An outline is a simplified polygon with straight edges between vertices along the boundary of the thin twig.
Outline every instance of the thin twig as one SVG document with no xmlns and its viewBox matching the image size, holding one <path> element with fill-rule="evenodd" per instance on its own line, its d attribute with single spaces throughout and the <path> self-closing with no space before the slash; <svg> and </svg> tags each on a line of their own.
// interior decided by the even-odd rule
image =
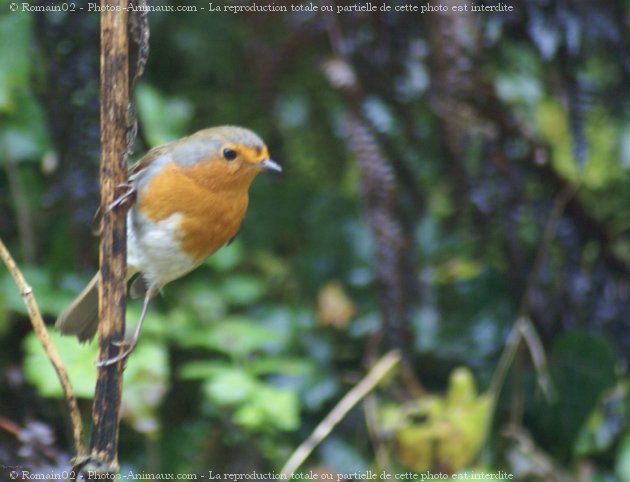
<svg viewBox="0 0 630 482">
<path fill-rule="evenodd" d="M 556 391 L 550 376 L 547 364 L 546 357 L 543 346 L 537 331 L 534 325 L 529 317 L 523 317 L 519 322 L 519 331 L 523 340 L 525 341 L 535 369 L 537 374 L 537 383 L 548 401 L 552 402 L 557 399 Z"/>
<path fill-rule="evenodd" d="M 86 452 L 83 440 L 83 426 L 76 396 L 66 370 L 60 357 L 50 338 L 31 287 L 27 282 L 2 240 L 0 238 L 0 255 L 16 283 L 24 300 L 33 328 L 57 374 L 63 390 L 70 413 L 73 430 L 74 445 L 77 456 L 83 456 Z"/>
<path fill-rule="evenodd" d="M 518 325 L 520 317 L 514 324 L 508 335 L 504 348 L 494 373 L 490 387 L 490 393 L 492 393 L 495 403 L 504 384 L 508 372 L 512 364 L 521 342 L 521 334 Z"/>
<path fill-rule="evenodd" d="M 549 250 L 557 232 L 558 224 L 569 202 L 575 195 L 579 188 L 579 183 L 568 183 L 556 197 L 544 229 L 543 236 L 530 273 L 522 300 L 519 312 L 519 316 L 527 316 L 531 308 L 531 297 L 533 289 L 539 277 Z"/>
<path fill-rule="evenodd" d="M 319 443 L 329 435 L 332 430 L 358 402 L 362 399 L 379 384 L 382 380 L 400 361 L 400 353 L 396 350 L 392 350 L 385 355 L 376 363 L 365 377 L 342 398 L 333 409 L 320 423 L 304 442 L 295 450 L 289 459 L 281 470 L 281 473 L 290 478 L 295 471 L 301 466 Z"/>
<path fill-rule="evenodd" d="M 557 196 L 546 223 L 543 235 L 522 299 L 519 314 L 508 336 L 505 347 L 496 369 L 491 386 L 491 391 L 496 400 L 501 390 L 510 367 L 523 339 L 526 342 L 537 374 L 537 382 L 548 401 L 553 401 L 556 395 L 555 390 L 548 372 L 546 357 L 536 330 L 531 321 L 529 314 L 531 310 L 531 295 L 547 256 L 550 247 L 556 234 L 559 221 L 567 205 L 574 196 L 579 188 L 579 183 L 568 183 Z"/>
<path fill-rule="evenodd" d="M 527 346 L 537 374 L 537 382 L 547 400 L 552 403 L 556 398 L 556 391 L 548 371 L 547 363 L 542 344 L 535 328 L 530 318 L 525 316 L 520 316 L 513 326 L 507 339 L 504 350 L 498 363 L 491 385 L 490 391 L 496 399 L 502 388 L 504 381 L 523 340 L 524 340 Z"/>
</svg>

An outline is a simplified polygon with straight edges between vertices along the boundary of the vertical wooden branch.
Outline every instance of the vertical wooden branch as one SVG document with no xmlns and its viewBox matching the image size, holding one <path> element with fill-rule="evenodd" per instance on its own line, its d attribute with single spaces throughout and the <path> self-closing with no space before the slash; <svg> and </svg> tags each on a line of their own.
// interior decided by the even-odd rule
<svg viewBox="0 0 630 482">
<path fill-rule="evenodd" d="M 126 296 L 126 210 L 121 208 L 109 209 L 116 197 L 116 188 L 127 181 L 128 81 L 128 43 L 126 2 L 120 0 L 100 0 L 104 10 L 101 14 L 101 122 L 101 164 L 100 177 L 103 220 L 100 249 L 99 332 L 98 360 L 114 358 L 120 349 L 115 343 L 123 340 Z M 115 364 L 99 367 L 93 409 L 93 430 L 90 444 L 92 459 L 102 463 L 100 470 L 115 473 L 118 469 L 117 457 L 119 416 L 122 391 L 122 375 L 124 364 L 122 360 Z"/>
</svg>

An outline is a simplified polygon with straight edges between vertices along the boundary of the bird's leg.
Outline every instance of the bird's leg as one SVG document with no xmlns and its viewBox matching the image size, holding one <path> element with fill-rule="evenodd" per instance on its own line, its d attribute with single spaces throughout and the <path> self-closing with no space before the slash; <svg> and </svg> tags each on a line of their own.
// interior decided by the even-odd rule
<svg viewBox="0 0 630 482">
<path fill-rule="evenodd" d="M 118 362 L 128 357 L 129 355 L 134 349 L 138 342 L 144 319 L 146 315 L 150 300 L 159 292 L 159 287 L 152 285 L 147 290 L 145 294 L 143 305 L 139 320 L 134 330 L 132 337 L 128 340 L 117 342 L 113 342 L 113 344 L 122 348 L 122 351 L 117 356 L 104 360 L 98 361 L 96 364 L 97 367 L 109 366 Z"/>
<path fill-rule="evenodd" d="M 124 192 L 119 196 L 109 205 L 108 210 L 111 211 L 116 208 L 121 206 L 131 201 L 135 198 L 136 192 L 136 188 L 130 183 L 117 184 L 116 189 L 124 189 Z"/>
</svg>

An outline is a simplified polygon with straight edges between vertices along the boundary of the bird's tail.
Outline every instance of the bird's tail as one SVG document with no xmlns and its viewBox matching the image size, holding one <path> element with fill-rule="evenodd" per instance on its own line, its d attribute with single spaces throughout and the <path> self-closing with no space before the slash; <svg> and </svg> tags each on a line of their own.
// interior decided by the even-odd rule
<svg viewBox="0 0 630 482">
<path fill-rule="evenodd" d="M 55 325 L 63 335 L 75 335 L 82 343 L 91 340 L 96 333 L 98 326 L 98 282 L 99 276 L 98 272 L 73 302 L 57 319 Z"/>
</svg>

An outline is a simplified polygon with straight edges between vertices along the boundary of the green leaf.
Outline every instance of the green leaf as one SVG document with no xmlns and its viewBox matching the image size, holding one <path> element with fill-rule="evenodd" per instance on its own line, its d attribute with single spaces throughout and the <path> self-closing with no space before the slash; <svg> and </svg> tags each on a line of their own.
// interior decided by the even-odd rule
<svg viewBox="0 0 630 482">
<path fill-rule="evenodd" d="M 267 357 L 259 356 L 247 365 L 251 372 L 259 376 L 264 375 L 273 375 L 302 376 L 314 372 L 315 366 L 310 360 L 294 357 Z"/>
<path fill-rule="evenodd" d="M 574 450 L 577 455 L 582 456 L 592 453 L 600 453 L 611 447 L 618 439 L 630 419 L 629 386 L 627 381 L 622 381 L 611 390 L 604 393 L 591 413 L 582 428 L 574 446 Z"/>
<path fill-rule="evenodd" d="M 143 82 L 136 87 L 136 97 L 139 117 L 142 123 L 145 134 L 151 146 L 157 146 L 178 139 L 186 134 L 187 127 L 193 113 L 193 107 L 189 101 L 182 98 L 173 97 L 169 98 L 162 94 L 155 88 Z"/>
<path fill-rule="evenodd" d="M 193 380 L 200 380 L 209 379 L 226 370 L 232 366 L 227 363 L 217 360 L 207 361 L 209 360 L 203 360 L 201 361 L 190 361 L 184 364 L 179 370 L 178 374 L 182 379 Z"/>
<path fill-rule="evenodd" d="M 124 376 L 125 389 L 123 393 L 121 408 L 121 418 L 131 424 L 138 432 L 150 435 L 155 435 L 160 427 L 159 409 L 163 399 L 169 387 L 169 370 L 166 347 L 162 344 L 146 338 L 134 349 L 127 363 Z"/>
<path fill-rule="evenodd" d="M 0 112 L 16 111 L 17 106 L 13 97 L 14 90 L 28 84 L 32 56 L 30 50 L 30 28 L 32 16 L 25 13 L 8 13 L 0 16 L 0 63 L 1 67 L 0 72 Z"/>
<path fill-rule="evenodd" d="M 237 238 L 230 244 L 222 248 L 208 258 L 206 264 L 216 270 L 216 271 L 225 273 L 231 271 L 241 263 L 244 253 L 242 242 Z"/>
<path fill-rule="evenodd" d="M 461 281 L 467 281 L 477 277 L 483 270 L 484 266 L 478 261 L 461 257 L 454 256 L 446 262 L 436 267 L 435 280 L 438 283 L 443 283 L 448 284 Z"/>
<path fill-rule="evenodd" d="M 210 362 L 190 362 L 183 366 L 180 372 L 181 377 L 187 379 L 205 379 L 203 386 L 203 392 L 210 402 L 225 409 L 233 409 L 233 417 L 235 422 L 248 430 L 254 431 L 273 430 L 292 430 L 298 427 L 299 421 L 299 406 L 297 394 L 294 390 L 276 387 L 268 383 L 263 382 L 254 376 L 245 368 L 229 365 L 222 362 L 214 361 Z"/>
<path fill-rule="evenodd" d="M 75 337 L 66 337 L 56 332 L 50 332 L 51 341 L 56 347 L 65 366 L 77 397 L 82 398 L 93 398 L 96 378 L 96 343 L 79 344 Z M 34 333 L 30 333 L 24 340 L 23 345 L 25 353 L 24 369 L 27 380 L 35 385 L 42 396 L 58 398 L 63 397 L 63 392 L 57 376 L 39 340 Z"/>
<path fill-rule="evenodd" d="M 547 443 L 561 450 L 573 447 L 580 431 L 604 390 L 615 386 L 615 368 L 617 361 L 613 347 L 605 338 L 582 331 L 574 331 L 560 337 L 552 348 L 550 358 L 550 372 L 558 393 L 558 402 L 551 406 L 539 399 L 533 406 L 533 412 L 536 416 L 534 422 L 546 437 Z"/>
<path fill-rule="evenodd" d="M 237 359 L 243 359 L 257 351 L 269 351 L 274 349 L 280 342 L 275 331 L 244 319 L 238 318 L 232 318 L 196 331 L 190 331 L 179 339 L 180 343 L 185 347 L 199 347 L 216 350 Z"/>
<path fill-rule="evenodd" d="M 561 174 L 571 180 L 576 180 L 580 174 L 573 153 L 572 139 L 567 112 L 560 103 L 560 102 L 554 99 L 544 99 L 539 103 L 536 115 L 539 132 L 542 137 L 549 143 L 552 149 L 552 162 Z"/>
<path fill-rule="evenodd" d="M 15 161 L 32 160 L 39 161 L 43 154 L 51 149 L 50 142 L 43 113 L 32 93 L 23 88 L 15 91 L 14 100 L 17 107 L 15 112 L 9 117 L 10 121 L 0 129 L 0 146 L 8 158 Z"/>
<path fill-rule="evenodd" d="M 263 281 L 257 277 L 249 275 L 234 275 L 227 278 L 222 284 L 220 289 L 225 300 L 230 304 L 238 306 L 245 306 L 250 305 L 258 301 L 265 294 L 266 288 Z"/>
<path fill-rule="evenodd" d="M 154 343 L 147 339 L 137 346 L 130 357 L 125 372 L 125 388 L 121 408 L 121 417 L 133 426 L 137 431 L 147 434 L 154 434 L 159 427 L 158 409 L 168 388 L 169 372 L 165 347 Z M 67 337 L 52 331 L 50 336 L 67 370 L 74 390 L 79 398 L 93 398 L 96 380 L 96 343 L 81 344 L 73 337 Z M 43 396 L 58 398 L 63 398 L 63 392 L 56 373 L 44 351 L 39 340 L 34 333 L 30 333 L 24 340 L 25 359 L 24 364 L 25 374 L 28 381 L 34 384 Z"/>
<path fill-rule="evenodd" d="M 272 430 L 294 430 L 299 424 L 298 396 L 293 391 L 274 387 L 261 382 L 241 369 L 230 367 L 219 368 L 215 366 L 212 375 L 203 386 L 204 393 L 209 400 L 220 407 L 229 408 L 234 408 L 233 418 L 236 423 L 251 431 Z"/>
<path fill-rule="evenodd" d="M 221 406 L 233 406 L 247 401 L 254 393 L 258 389 L 259 382 L 242 369 L 230 367 L 225 367 L 224 369 L 216 370 L 212 377 L 210 377 L 204 385 L 203 390 L 206 396 L 213 402 Z"/>
<path fill-rule="evenodd" d="M 615 470 L 618 480 L 622 481 L 626 481 L 630 480 L 630 433 L 625 435 L 619 446 L 616 459 Z"/>
<path fill-rule="evenodd" d="M 72 301 L 73 297 L 72 293 L 65 291 L 61 291 L 54 289 L 50 274 L 45 268 L 30 266 L 22 268 L 22 272 L 28 284 L 32 287 L 35 298 L 42 313 L 55 315 L 60 313 Z M 8 271 L 2 271 L 0 275 L 0 296 L 6 309 L 23 315 L 27 315 L 27 310 L 23 299 L 15 282 Z"/>
<path fill-rule="evenodd" d="M 174 325 L 178 325 L 179 319 L 171 313 L 166 314 L 158 309 L 157 303 L 151 303 L 147 312 L 145 322 L 142 329 L 142 335 L 147 335 L 154 340 L 157 339 L 165 339 L 169 337 L 174 329 Z M 135 300 L 127 298 L 126 325 L 126 329 L 128 334 L 134 329 L 140 317 L 143 301 L 142 299 Z"/>
<path fill-rule="evenodd" d="M 248 430 L 256 431 L 274 429 L 286 431 L 295 430 L 299 425 L 299 417 L 298 400 L 296 394 L 292 391 L 278 388 L 267 385 L 259 384 L 256 390 L 252 392 L 251 399 L 234 413 L 234 420 Z"/>
<path fill-rule="evenodd" d="M 0 86 L 0 113 L 8 114 L 8 122 L 4 122 L 0 128 L 0 150 L 3 154 L 3 158 L 14 160 L 34 159 L 39 160 L 45 151 L 51 149 L 43 115 L 35 96 L 29 90 L 33 53 L 31 49 L 31 29 L 32 15 L 20 12 L 8 13 L 0 16 Z M 4 11 L 8 10 L 7 4 Z"/>
<path fill-rule="evenodd" d="M 586 136 L 588 145 L 588 157 L 583 181 L 585 186 L 594 189 L 606 189 L 614 181 L 622 178 L 627 175 L 620 162 L 622 145 L 620 141 L 623 133 L 618 124 L 612 121 L 610 112 L 600 108 L 594 108 L 588 114 L 585 125 Z"/>
<path fill-rule="evenodd" d="M 194 276 L 185 282 L 185 288 L 178 291 L 177 296 L 180 300 L 181 307 L 187 311 L 192 316 L 191 325 L 196 325 L 223 320 L 227 312 L 227 302 L 214 284 L 214 280 L 208 280 L 205 273 L 200 273 L 199 276 Z"/>
</svg>

